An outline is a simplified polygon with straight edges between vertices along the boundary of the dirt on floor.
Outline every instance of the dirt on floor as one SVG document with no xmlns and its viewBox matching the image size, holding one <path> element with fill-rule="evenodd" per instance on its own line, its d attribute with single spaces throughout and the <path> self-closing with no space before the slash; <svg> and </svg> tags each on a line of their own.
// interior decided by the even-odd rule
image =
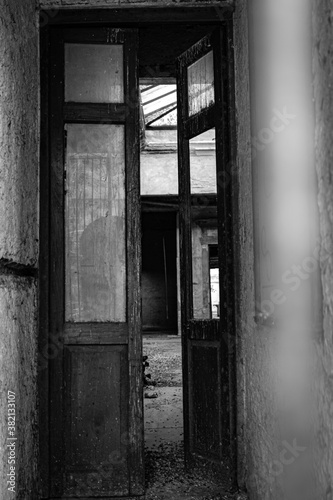
<svg viewBox="0 0 333 500">
<path fill-rule="evenodd" d="M 149 367 L 146 368 L 146 372 L 151 375 L 151 379 L 156 382 L 156 385 L 160 387 L 182 387 L 181 350 L 181 342 L 179 337 L 175 336 L 158 337 L 154 336 L 149 336 L 144 337 L 143 346 L 143 354 L 148 356 Z"/>
<path fill-rule="evenodd" d="M 151 379 L 157 383 L 151 390 L 158 394 L 157 399 L 145 399 L 145 420 L 146 438 L 145 459 L 146 481 L 146 500 L 237 500 L 243 498 L 232 488 L 230 469 L 226 462 L 218 472 L 212 470 L 210 464 L 197 466 L 185 467 L 182 434 L 179 429 L 178 416 L 182 418 L 182 412 L 178 413 L 178 399 L 181 407 L 181 388 L 182 384 L 181 365 L 181 346 L 179 337 L 163 336 L 146 336 L 143 343 L 143 353 L 148 356 L 149 367 L 145 371 L 151 374 Z M 170 401 L 164 401 L 166 395 L 170 393 Z M 176 388 L 170 392 L 167 387 Z M 170 407 L 171 414 L 167 407 L 168 402 Z M 173 394 L 176 390 L 178 394 Z"/>
<path fill-rule="evenodd" d="M 238 498 L 237 494 L 231 485 L 230 472 L 226 465 L 224 471 L 218 473 L 211 470 L 210 466 L 198 466 L 187 469 L 184 462 L 184 458 L 183 443 L 165 443 L 160 445 L 156 451 L 146 450 L 145 456 L 146 476 L 146 500 L 230 500 Z"/>
</svg>

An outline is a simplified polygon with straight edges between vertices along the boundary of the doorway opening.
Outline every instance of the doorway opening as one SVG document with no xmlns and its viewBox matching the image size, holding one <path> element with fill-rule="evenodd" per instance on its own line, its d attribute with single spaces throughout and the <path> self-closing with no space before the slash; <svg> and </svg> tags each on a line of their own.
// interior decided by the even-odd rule
<svg viewBox="0 0 333 500">
<path fill-rule="evenodd" d="M 141 145 L 140 166 L 142 215 L 142 303 L 143 337 L 145 454 L 147 499 L 154 498 L 200 499 L 231 498 L 232 484 L 229 461 L 226 456 L 222 474 L 220 465 L 215 467 L 210 460 L 202 460 L 205 454 L 212 455 L 217 438 L 203 428 L 208 417 L 210 427 L 219 426 L 219 402 L 215 395 L 215 387 L 204 396 L 207 378 L 219 376 L 214 370 L 217 355 L 206 345 L 208 357 L 205 361 L 197 349 L 196 387 L 193 392 L 198 408 L 194 425 L 198 433 L 197 450 L 201 460 L 186 468 L 184 459 L 183 394 L 183 360 L 181 304 L 179 199 L 178 170 L 177 99 L 176 58 L 212 31 L 212 26 L 191 25 L 139 29 L 140 118 Z M 220 315 L 216 156 L 216 131 L 212 128 L 192 138 L 189 143 L 191 179 L 191 215 L 193 318 L 197 320 L 218 320 Z M 219 453 L 216 449 L 217 465 Z M 199 434 L 204 437 L 200 443 Z"/>
<path fill-rule="evenodd" d="M 165 15 L 161 25 L 151 20 L 125 21 L 121 10 L 111 19 L 108 12 L 65 13 L 56 18 L 59 25 L 42 30 L 43 108 L 43 152 L 41 183 L 51 220 L 44 226 L 43 270 L 44 288 L 50 290 L 41 324 L 41 344 L 48 346 L 51 334 L 60 339 L 58 355 L 48 361 L 41 391 L 46 413 L 41 425 L 49 437 L 41 455 L 50 461 L 43 474 L 44 498 L 93 497 L 139 498 L 144 495 L 143 425 L 146 417 L 146 446 L 149 442 L 148 410 L 143 418 L 142 364 L 155 396 L 146 400 L 161 407 L 151 409 L 150 443 L 160 439 L 146 454 L 147 498 L 207 498 L 229 494 L 230 478 L 227 461 L 231 440 L 230 420 L 228 334 L 231 329 L 227 313 L 234 302 L 229 294 L 230 244 L 228 193 L 217 181 L 217 173 L 228 165 L 229 103 L 228 56 L 232 46 L 229 20 L 220 24 L 214 9 L 201 23 L 198 9 L 189 18 L 177 8 L 178 24 L 171 24 L 162 8 L 153 15 Z M 218 287 L 223 288 L 223 301 L 218 298 Z M 141 146 L 141 173 L 138 166 Z"/>
</svg>

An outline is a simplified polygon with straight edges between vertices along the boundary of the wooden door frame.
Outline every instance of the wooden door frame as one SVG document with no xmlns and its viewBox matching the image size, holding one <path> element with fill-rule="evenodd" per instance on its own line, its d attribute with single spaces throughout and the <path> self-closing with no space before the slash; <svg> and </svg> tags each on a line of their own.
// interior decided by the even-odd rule
<svg viewBox="0 0 333 500">
<path fill-rule="evenodd" d="M 39 377 L 40 425 L 40 495 L 49 499 L 51 465 L 49 460 L 50 444 L 49 425 L 55 417 L 55 425 L 59 419 L 50 413 L 48 398 L 55 378 L 61 376 L 62 357 L 56 355 L 62 349 L 61 342 L 51 331 L 51 325 L 59 323 L 59 332 L 64 318 L 54 310 L 55 296 L 60 304 L 64 303 L 64 291 L 57 286 L 50 259 L 51 252 L 59 264 L 57 268 L 63 269 L 64 264 L 63 247 L 64 243 L 62 225 L 59 229 L 52 210 L 53 204 L 63 209 L 59 194 L 51 189 L 52 171 L 60 172 L 58 178 L 63 179 L 64 142 L 63 127 L 65 122 L 124 124 L 125 129 L 126 187 L 126 259 L 127 327 L 123 324 L 114 324 L 115 330 L 126 334 L 128 353 L 129 385 L 128 417 L 130 436 L 126 438 L 128 453 L 130 492 L 131 498 L 135 498 L 143 488 L 143 427 L 141 313 L 140 302 L 141 246 L 133 243 L 140 240 L 141 230 L 140 224 L 141 216 L 139 202 L 140 198 L 139 183 L 139 142 L 136 135 L 139 125 L 138 100 L 129 90 L 137 87 L 136 53 L 131 48 L 137 46 L 134 36 L 136 31 L 133 26 L 125 36 L 124 60 L 125 68 L 133 68 L 124 74 L 126 94 L 129 98 L 125 103 L 105 106 L 64 103 L 62 85 L 63 73 L 63 45 L 70 35 L 75 40 L 77 30 L 58 26 L 53 29 L 48 27 L 41 30 L 41 76 L 42 80 L 41 155 L 40 183 L 41 187 L 41 213 L 40 236 L 41 245 L 40 274 L 40 298 Z M 96 28 L 84 30 L 89 42 L 89 36 L 94 36 L 92 32 L 100 33 L 103 39 L 107 39 L 111 33 L 108 29 Z M 48 358 L 52 358 L 57 366 L 55 374 L 48 369 Z M 60 392 L 52 391 L 53 397 L 59 399 L 59 407 L 62 407 Z M 57 444 L 57 455 L 61 456 L 62 443 Z M 52 66 L 48 58 L 50 47 L 52 51 Z M 56 154 L 56 159 L 51 158 L 51 145 Z M 118 342 L 123 343 L 123 335 Z M 50 223 L 53 229 L 50 233 Z M 55 231 L 59 233 L 57 239 Z"/>
<path fill-rule="evenodd" d="M 209 37 L 204 38 L 194 46 L 194 50 L 189 56 L 186 51 L 178 60 L 177 72 L 184 88 L 178 88 L 178 103 L 183 96 L 183 106 L 178 108 L 178 121 L 179 165 L 190 165 L 189 150 L 189 140 L 214 127 L 216 131 L 216 167 L 219 174 L 217 178 L 218 249 L 220 274 L 224 279 L 224 283 L 220 282 L 220 290 L 223 290 L 225 301 L 221 303 L 221 311 L 219 323 L 220 340 L 228 348 L 225 356 L 222 348 L 223 361 L 227 367 L 227 383 L 229 387 L 228 396 L 228 405 L 229 415 L 223 415 L 224 419 L 221 437 L 226 438 L 230 445 L 231 460 L 234 465 L 234 482 L 236 482 L 237 452 L 236 433 L 236 393 L 235 306 L 235 290 L 233 232 L 233 185 L 225 174 L 234 157 L 233 138 L 232 133 L 235 129 L 234 118 L 233 79 L 232 24 L 228 23 L 223 29 L 218 29 Z M 184 333 L 193 319 L 192 258 L 192 233 L 187 221 L 191 220 L 190 170 L 185 168 L 179 171 L 180 201 L 180 216 L 183 229 L 180 244 L 183 249 L 183 260 L 181 264 L 182 302 L 182 329 Z M 190 117 L 188 111 L 187 67 L 212 50 L 214 47 L 215 87 L 215 104 Z M 183 388 L 184 394 L 184 425 L 184 434 L 185 442 L 190 442 L 189 408 L 190 388 L 186 383 Z M 188 361 L 189 353 L 183 341 L 183 367 L 184 379 L 188 381 Z M 190 450 L 185 449 L 185 456 L 188 461 L 192 460 Z"/>
<path fill-rule="evenodd" d="M 225 25 L 228 33 L 228 62 L 227 69 L 229 77 L 228 105 L 230 126 L 228 143 L 231 158 L 235 158 L 236 142 L 233 49 L 233 14 L 235 7 L 235 0 L 221 0 L 218 5 L 210 6 L 201 4 L 175 7 L 134 7 L 126 5 L 115 8 L 111 7 L 99 9 L 63 9 L 54 14 L 54 9 L 43 9 L 40 13 L 40 81 L 41 90 L 40 99 L 41 112 L 40 119 L 41 134 L 40 143 L 40 219 L 39 302 L 38 371 L 39 427 L 39 461 L 40 479 L 39 490 L 41 498 L 47 498 L 49 486 L 48 481 L 49 474 L 48 453 L 49 427 L 48 423 L 49 417 L 48 401 L 49 387 L 49 376 L 46 357 L 47 352 L 57 349 L 57 338 L 50 346 L 48 309 L 39 306 L 49 302 L 49 246 L 50 234 L 48 221 L 50 216 L 50 176 L 49 169 L 42 166 L 49 165 L 50 160 L 49 129 L 49 34 L 51 26 L 94 26 L 107 25 L 111 27 L 129 27 L 152 26 L 158 24 L 168 25 L 186 24 Z M 236 359 L 235 338 L 227 340 L 230 344 L 229 354 L 231 434 L 231 450 L 235 476 L 237 467 L 236 398 Z M 233 189 L 230 182 L 229 197 L 232 206 Z M 233 220 L 229 220 L 228 231 L 231 236 Z M 237 307 L 235 302 L 233 318 Z M 137 373 L 136 379 L 140 381 Z"/>
</svg>

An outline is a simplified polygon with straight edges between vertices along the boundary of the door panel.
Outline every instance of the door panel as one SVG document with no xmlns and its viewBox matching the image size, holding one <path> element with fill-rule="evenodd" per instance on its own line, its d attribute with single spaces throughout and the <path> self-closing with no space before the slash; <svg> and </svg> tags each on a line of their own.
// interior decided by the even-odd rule
<svg viewBox="0 0 333 500">
<path fill-rule="evenodd" d="M 52 29 L 50 49 L 50 192 L 50 290 L 49 313 L 50 339 L 57 338 L 57 350 L 49 361 L 49 422 L 50 498 L 136 497 L 144 494 L 140 285 L 141 252 L 140 247 L 139 159 L 139 121 L 136 72 L 137 59 L 136 55 L 137 37 L 135 30 L 89 29 Z"/>
<path fill-rule="evenodd" d="M 85 496 L 103 495 L 107 496 L 118 495 L 128 495 L 128 478 L 126 442 L 123 438 L 127 430 L 128 411 L 127 406 L 128 393 L 127 346 L 85 346 L 69 345 L 64 354 L 64 369 L 66 384 L 64 396 L 66 403 L 65 443 L 66 451 L 65 482 L 68 486 L 68 495 L 74 494 Z"/>
<path fill-rule="evenodd" d="M 221 398 L 219 342 L 192 340 L 189 340 L 189 364 L 193 370 L 190 380 L 191 386 L 190 391 L 192 395 L 191 408 L 193 412 L 192 434 L 191 436 L 193 453 L 205 457 L 212 459 L 219 460 L 220 456 L 220 430 L 219 426 L 220 416 L 220 404 Z"/>
<path fill-rule="evenodd" d="M 229 389 L 230 373 L 229 354 L 230 337 L 234 334 L 233 317 L 232 271 L 231 186 L 222 182 L 229 158 L 228 115 L 228 87 L 226 30 L 222 28 L 216 30 L 201 40 L 178 58 L 178 137 L 180 216 L 180 242 L 183 364 L 184 396 L 184 425 L 185 455 L 187 461 L 202 460 L 220 463 L 230 451 L 230 424 Z M 212 259 L 209 252 L 218 245 L 218 251 Z M 219 273 L 211 272 L 218 267 Z"/>
</svg>

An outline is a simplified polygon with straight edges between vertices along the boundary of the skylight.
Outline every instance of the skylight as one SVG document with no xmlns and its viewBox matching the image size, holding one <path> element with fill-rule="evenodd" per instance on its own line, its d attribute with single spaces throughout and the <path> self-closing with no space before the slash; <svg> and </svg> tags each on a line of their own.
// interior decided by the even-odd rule
<svg viewBox="0 0 333 500">
<path fill-rule="evenodd" d="M 141 97 L 143 112 L 144 115 L 145 127 L 162 128 L 176 127 L 177 123 L 177 99 L 176 84 L 166 84 L 162 85 L 158 84 L 153 84 L 151 85 L 140 85 Z"/>
</svg>

